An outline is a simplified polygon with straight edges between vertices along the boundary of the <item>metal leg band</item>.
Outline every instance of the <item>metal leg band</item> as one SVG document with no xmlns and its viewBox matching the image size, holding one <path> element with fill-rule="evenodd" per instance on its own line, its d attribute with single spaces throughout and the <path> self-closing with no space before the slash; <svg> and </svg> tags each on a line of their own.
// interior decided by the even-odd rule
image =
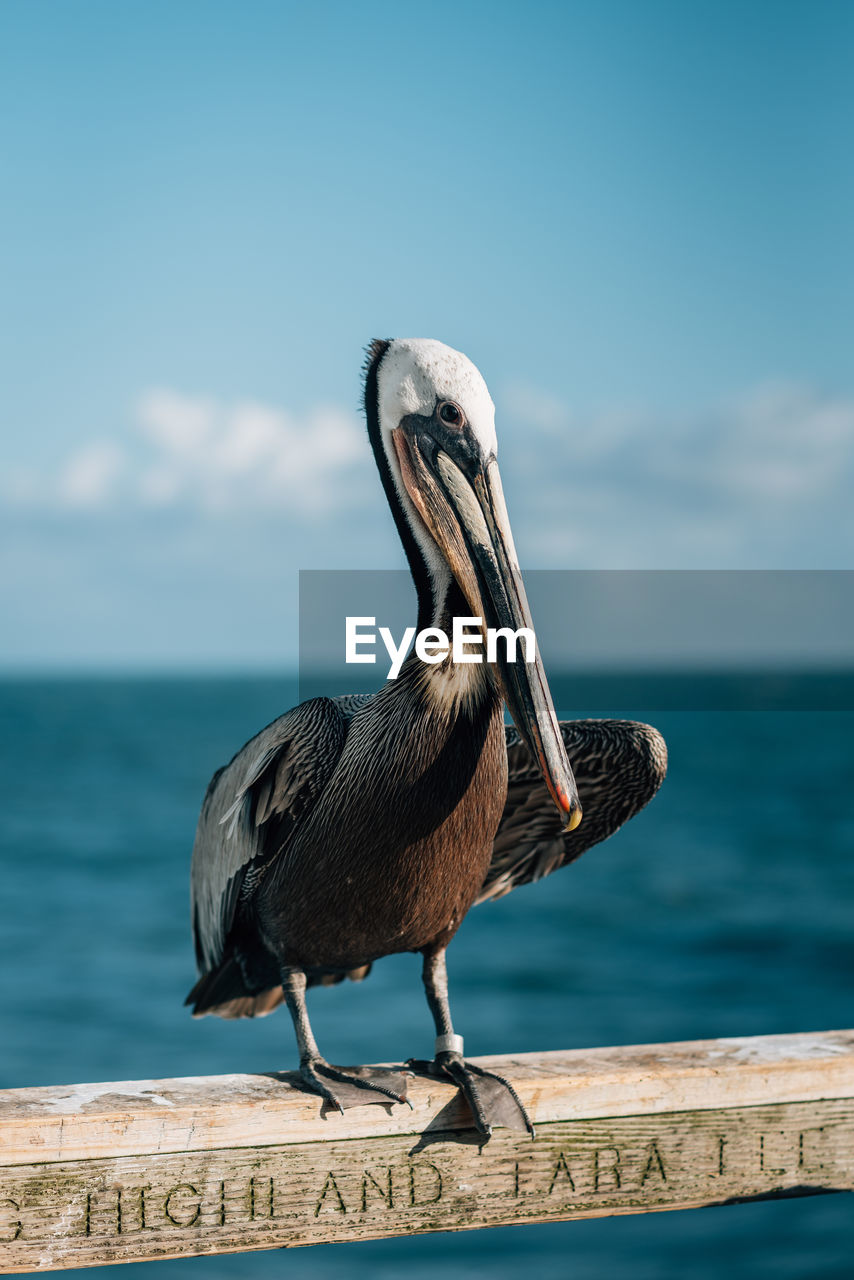
<svg viewBox="0 0 854 1280">
<path fill-rule="evenodd" d="M 464 1050 L 464 1041 L 462 1036 L 452 1033 L 436 1037 L 434 1053 L 438 1054 L 442 1052 L 454 1052 L 462 1055 Z"/>
</svg>

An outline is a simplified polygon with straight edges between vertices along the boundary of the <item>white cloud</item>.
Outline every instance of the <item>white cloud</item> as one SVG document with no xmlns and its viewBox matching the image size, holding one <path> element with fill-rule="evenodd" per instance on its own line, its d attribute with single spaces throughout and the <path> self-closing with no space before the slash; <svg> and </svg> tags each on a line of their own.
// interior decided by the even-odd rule
<svg viewBox="0 0 854 1280">
<path fill-rule="evenodd" d="M 163 503 L 182 502 L 213 509 L 276 508 L 308 516 L 321 513 L 334 503 L 349 505 L 363 492 L 354 473 L 368 464 L 365 433 L 357 419 L 334 408 L 318 408 L 300 419 L 282 409 L 254 401 L 228 405 L 163 390 L 148 393 L 141 402 L 139 417 L 144 432 L 155 454 L 141 474 L 140 496 Z"/>
<path fill-rule="evenodd" d="M 359 482 L 358 471 L 363 470 L 362 481 L 369 465 L 364 429 L 356 418 L 334 408 L 319 408 L 299 418 L 279 408 L 252 401 L 226 405 L 208 399 L 183 396 L 171 391 L 156 391 L 145 396 L 140 407 L 140 421 L 153 453 L 140 477 L 140 496 L 166 503 L 179 501 L 213 509 L 239 509 L 276 508 L 306 516 L 316 515 L 337 504 L 350 505 L 364 496 L 364 484 Z"/>
<path fill-rule="evenodd" d="M 13 505 L 96 510 L 115 506 L 163 507 L 176 506 L 206 510 L 274 510 L 304 518 L 319 515 L 334 506 L 349 507 L 370 499 L 370 460 L 365 431 L 356 417 L 333 407 L 320 407 L 299 418 L 279 408 L 255 402 L 223 403 L 211 397 L 186 395 L 168 388 L 147 391 L 138 402 L 133 428 L 116 441 L 86 443 L 52 474 L 18 473 L 4 484 L 5 496 Z"/>
<path fill-rule="evenodd" d="M 86 446 L 71 458 L 61 470 L 56 482 L 57 496 L 61 503 L 73 508 L 89 508 L 101 506 L 113 498 L 126 465 L 126 457 L 122 449 L 112 442 L 97 442 Z"/>
<path fill-rule="evenodd" d="M 217 410 L 216 402 L 208 398 L 186 396 L 168 389 L 153 389 L 142 395 L 137 408 L 137 417 L 140 428 L 153 444 L 169 455 L 193 455 L 201 449 L 212 432 Z"/>
<path fill-rule="evenodd" d="M 850 496 L 854 489 L 854 398 L 827 396 L 801 385 L 769 384 L 706 411 L 661 417 L 645 411 L 620 411 L 583 417 L 518 387 L 508 398 L 519 430 L 501 438 L 501 457 L 509 499 L 530 564 L 646 567 L 849 565 L 854 541 L 854 516 Z"/>
<path fill-rule="evenodd" d="M 821 399 L 799 385 L 774 384 L 760 388 L 734 404 L 729 429 L 719 434 L 717 446 L 717 471 L 722 483 L 734 491 L 769 499 L 811 500 L 826 496 L 843 483 L 854 462 L 854 401 Z"/>
</svg>

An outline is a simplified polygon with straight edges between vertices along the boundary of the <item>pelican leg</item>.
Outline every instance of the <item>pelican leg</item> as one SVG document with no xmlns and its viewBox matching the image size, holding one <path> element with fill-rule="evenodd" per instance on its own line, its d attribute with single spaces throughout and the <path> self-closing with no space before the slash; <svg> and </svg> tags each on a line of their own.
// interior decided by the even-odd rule
<svg viewBox="0 0 854 1280">
<path fill-rule="evenodd" d="M 424 953 L 422 976 L 428 1003 L 433 1016 L 437 1034 L 434 1059 L 431 1063 L 411 1062 L 414 1067 L 425 1068 L 433 1075 L 450 1079 L 459 1086 L 470 1107 L 477 1129 L 489 1139 L 494 1125 L 524 1130 L 534 1136 L 534 1127 L 526 1110 L 512 1085 L 505 1078 L 466 1061 L 463 1057 L 463 1038 L 454 1033 L 449 1005 L 445 950 Z"/>
<path fill-rule="evenodd" d="M 285 1000 L 293 1021 L 300 1054 L 300 1073 L 304 1083 L 342 1113 L 345 1108 L 374 1102 L 378 1103 L 397 1102 L 412 1105 L 406 1096 L 406 1077 L 393 1070 L 353 1068 L 347 1070 L 332 1066 L 321 1055 L 311 1029 L 306 1004 L 306 975 L 299 968 L 287 967 L 281 970 L 282 983 Z"/>
</svg>

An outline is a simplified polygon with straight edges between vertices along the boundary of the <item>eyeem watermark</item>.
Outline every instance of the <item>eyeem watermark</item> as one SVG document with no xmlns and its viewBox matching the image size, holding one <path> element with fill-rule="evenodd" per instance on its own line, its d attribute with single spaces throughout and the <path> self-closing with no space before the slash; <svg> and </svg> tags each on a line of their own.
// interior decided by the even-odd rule
<svg viewBox="0 0 854 1280">
<path fill-rule="evenodd" d="M 532 628 L 486 628 L 486 651 L 484 660 L 482 619 L 478 617 L 454 617 L 451 638 L 440 628 L 427 628 L 417 633 L 415 627 L 406 627 L 399 644 L 395 642 L 390 628 L 382 626 L 376 629 L 376 618 L 367 616 L 347 616 L 345 622 L 345 661 L 349 664 L 376 664 L 376 653 L 364 651 L 369 647 L 376 649 L 378 637 L 382 640 L 390 660 L 387 679 L 396 679 L 413 640 L 416 656 L 426 664 L 438 664 L 450 656 L 454 663 L 497 662 L 499 640 L 506 645 L 506 660 L 512 663 L 516 661 L 517 647 L 520 640 L 523 644 L 523 660 L 529 664 L 535 663 L 536 639 Z"/>
</svg>

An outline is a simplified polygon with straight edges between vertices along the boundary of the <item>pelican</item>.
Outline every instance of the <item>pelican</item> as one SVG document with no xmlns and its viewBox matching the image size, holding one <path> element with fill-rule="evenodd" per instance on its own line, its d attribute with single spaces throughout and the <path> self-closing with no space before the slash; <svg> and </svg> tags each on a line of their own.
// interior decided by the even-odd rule
<svg viewBox="0 0 854 1280">
<path fill-rule="evenodd" d="M 186 1000 L 195 1015 L 260 1016 L 286 1003 L 296 1032 L 302 1082 L 333 1107 L 406 1101 L 405 1074 L 378 1069 L 334 1067 L 322 1056 L 312 1033 L 306 1003 L 306 987 L 366 977 L 375 960 L 396 952 L 420 952 L 424 987 L 436 1030 L 434 1060 L 421 1066 L 458 1085 L 483 1136 L 498 1124 L 533 1132 L 529 1117 L 509 1082 L 466 1060 L 449 1007 L 445 951 L 471 906 L 553 872 L 608 836 L 652 799 L 667 769 L 665 742 L 652 727 L 623 720 L 558 722 L 538 650 L 534 662 L 510 661 L 500 645 L 496 663 L 424 662 L 412 651 L 395 678 L 373 696 L 321 697 L 302 703 L 269 724 L 213 776 L 203 803 L 194 845 L 191 878 L 192 919 L 199 978 Z M 496 462 L 494 407 L 481 373 L 466 356 L 435 340 L 374 340 L 365 363 L 364 398 L 369 439 L 418 595 L 418 628 L 450 630 L 454 617 L 473 616 L 492 628 L 533 628 Z M 505 702 L 516 726 L 504 727 Z"/>
</svg>

